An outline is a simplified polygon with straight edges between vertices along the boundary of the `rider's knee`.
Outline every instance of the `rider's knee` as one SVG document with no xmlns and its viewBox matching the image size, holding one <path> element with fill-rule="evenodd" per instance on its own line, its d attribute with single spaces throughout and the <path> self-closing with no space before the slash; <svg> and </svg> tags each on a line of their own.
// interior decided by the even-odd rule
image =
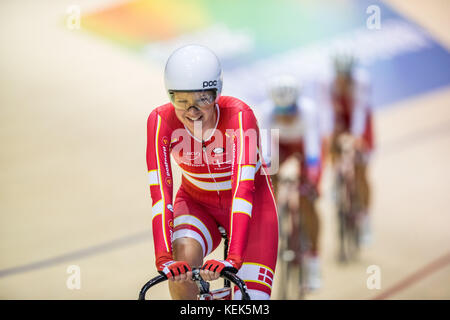
<svg viewBox="0 0 450 320">
<path fill-rule="evenodd" d="M 175 260 L 180 261 L 185 261 L 191 266 L 201 266 L 203 261 L 203 253 L 202 248 L 198 241 L 192 238 L 185 237 L 176 239 L 173 243 L 173 256 Z"/>
</svg>

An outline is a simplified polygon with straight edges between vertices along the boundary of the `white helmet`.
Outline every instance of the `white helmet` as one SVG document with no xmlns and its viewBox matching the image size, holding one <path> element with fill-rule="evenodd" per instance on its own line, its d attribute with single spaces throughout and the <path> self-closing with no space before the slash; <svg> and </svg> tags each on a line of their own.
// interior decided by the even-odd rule
<svg viewBox="0 0 450 320">
<path fill-rule="evenodd" d="M 293 76 L 285 74 L 277 76 L 271 79 L 269 83 L 269 93 L 275 105 L 280 108 L 287 108 L 293 106 L 296 102 L 298 98 L 299 92 L 299 87 L 297 79 Z"/>
<path fill-rule="evenodd" d="M 186 45 L 174 51 L 168 59 L 165 68 L 165 86 L 171 98 L 170 93 L 174 91 L 187 91 L 216 90 L 216 102 L 220 95 L 222 88 L 222 69 L 218 58 L 209 48 L 199 45 Z"/>
</svg>

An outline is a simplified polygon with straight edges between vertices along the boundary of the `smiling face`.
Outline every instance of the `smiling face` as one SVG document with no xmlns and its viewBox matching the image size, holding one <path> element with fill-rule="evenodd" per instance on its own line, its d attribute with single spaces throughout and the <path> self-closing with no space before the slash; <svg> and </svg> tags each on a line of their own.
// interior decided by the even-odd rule
<svg viewBox="0 0 450 320">
<path fill-rule="evenodd" d="M 210 90 L 208 91 L 197 91 L 193 92 L 181 91 L 174 92 L 171 94 L 176 116 L 193 134 L 194 130 L 194 124 L 201 124 L 203 133 L 205 130 L 214 128 L 216 120 L 215 101 L 215 92 Z"/>
</svg>

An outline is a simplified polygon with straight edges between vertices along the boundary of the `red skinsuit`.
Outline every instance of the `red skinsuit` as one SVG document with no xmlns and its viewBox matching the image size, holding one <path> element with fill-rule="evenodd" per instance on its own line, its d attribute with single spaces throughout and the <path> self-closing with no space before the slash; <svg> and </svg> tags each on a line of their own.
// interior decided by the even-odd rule
<svg viewBox="0 0 450 320">
<path fill-rule="evenodd" d="M 216 126 L 209 138 L 202 141 L 195 138 L 176 117 L 173 105 L 169 103 L 155 109 L 148 118 L 147 151 L 147 161 L 152 201 L 152 224 L 157 266 L 165 258 L 172 259 L 172 241 L 182 237 L 191 237 L 199 242 L 205 256 L 215 249 L 221 241 L 218 225 L 224 227 L 230 240 L 227 258 L 233 260 L 240 268 L 238 275 L 246 282 L 249 289 L 262 291 L 270 295 L 277 255 L 278 241 L 278 225 L 276 207 L 270 177 L 266 175 L 267 169 L 260 154 L 259 133 L 257 122 L 252 110 L 244 103 L 236 98 L 221 96 L 216 104 L 217 119 Z M 173 203 L 173 180 L 170 162 L 170 154 L 182 170 L 183 176 L 181 186 Z"/>
</svg>

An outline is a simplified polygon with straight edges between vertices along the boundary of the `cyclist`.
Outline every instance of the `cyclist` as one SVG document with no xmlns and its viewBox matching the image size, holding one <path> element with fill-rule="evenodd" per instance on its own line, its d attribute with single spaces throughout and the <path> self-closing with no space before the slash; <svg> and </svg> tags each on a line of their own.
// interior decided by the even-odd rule
<svg viewBox="0 0 450 320">
<path fill-rule="evenodd" d="M 269 92 L 270 98 L 261 105 L 263 128 L 279 129 L 279 143 L 278 148 L 273 144 L 276 139 L 272 139 L 271 148 L 265 146 L 264 151 L 266 162 L 271 164 L 271 169 L 281 166 L 286 160 L 292 156 L 296 157 L 299 163 L 300 181 L 299 204 L 310 246 L 307 254 L 303 257 L 296 256 L 296 261 L 300 262 L 302 257 L 305 263 L 306 271 L 306 285 L 309 290 L 319 289 L 321 285 L 321 278 L 319 252 L 319 221 L 316 203 L 321 173 L 321 141 L 318 110 L 312 100 L 300 94 L 299 84 L 294 76 L 285 74 L 274 77 L 269 81 Z M 274 188 L 277 192 L 278 175 L 273 176 Z M 265 141 L 270 141 L 268 137 Z"/>
<path fill-rule="evenodd" d="M 325 98 L 324 105 L 328 107 L 328 125 L 325 126 L 328 137 L 327 142 L 330 155 L 331 161 L 335 166 L 339 158 L 338 145 L 339 139 L 343 134 L 351 135 L 353 142 L 353 146 L 360 156 L 356 157 L 355 170 L 355 176 L 357 192 L 357 197 L 361 203 L 360 222 L 361 230 L 360 243 L 364 245 L 371 243 L 371 230 L 369 217 L 370 199 L 370 187 L 367 175 L 367 170 L 371 154 L 374 148 L 373 117 L 370 102 L 370 83 L 367 73 L 362 69 L 356 67 L 356 59 L 353 55 L 347 53 L 336 55 L 333 60 L 334 66 L 334 76 L 331 81 L 325 84 L 323 96 Z"/>
<path fill-rule="evenodd" d="M 195 299 L 198 292 L 196 285 L 190 280 L 192 266 L 202 266 L 201 276 L 208 281 L 217 279 L 223 269 L 236 272 L 239 277 L 245 281 L 252 299 L 269 299 L 277 257 L 278 233 L 276 206 L 270 179 L 266 174 L 267 168 L 260 154 L 259 131 L 254 113 L 245 103 L 233 97 L 221 96 L 222 82 L 222 70 L 217 56 L 208 48 L 198 45 L 188 45 L 175 50 L 168 59 L 165 69 L 165 86 L 171 102 L 161 106 L 152 111 L 148 119 L 147 152 L 147 161 L 152 201 L 152 222 L 157 270 L 169 278 L 169 289 L 173 299 Z M 229 241 L 229 249 L 225 260 L 208 260 L 203 264 L 203 259 L 219 245 L 221 238 L 218 225 L 226 230 Z M 172 202 L 173 180 L 170 162 L 170 154 L 182 170 L 182 183 Z M 241 293 L 236 290 L 234 298 L 240 299 Z"/>
</svg>

